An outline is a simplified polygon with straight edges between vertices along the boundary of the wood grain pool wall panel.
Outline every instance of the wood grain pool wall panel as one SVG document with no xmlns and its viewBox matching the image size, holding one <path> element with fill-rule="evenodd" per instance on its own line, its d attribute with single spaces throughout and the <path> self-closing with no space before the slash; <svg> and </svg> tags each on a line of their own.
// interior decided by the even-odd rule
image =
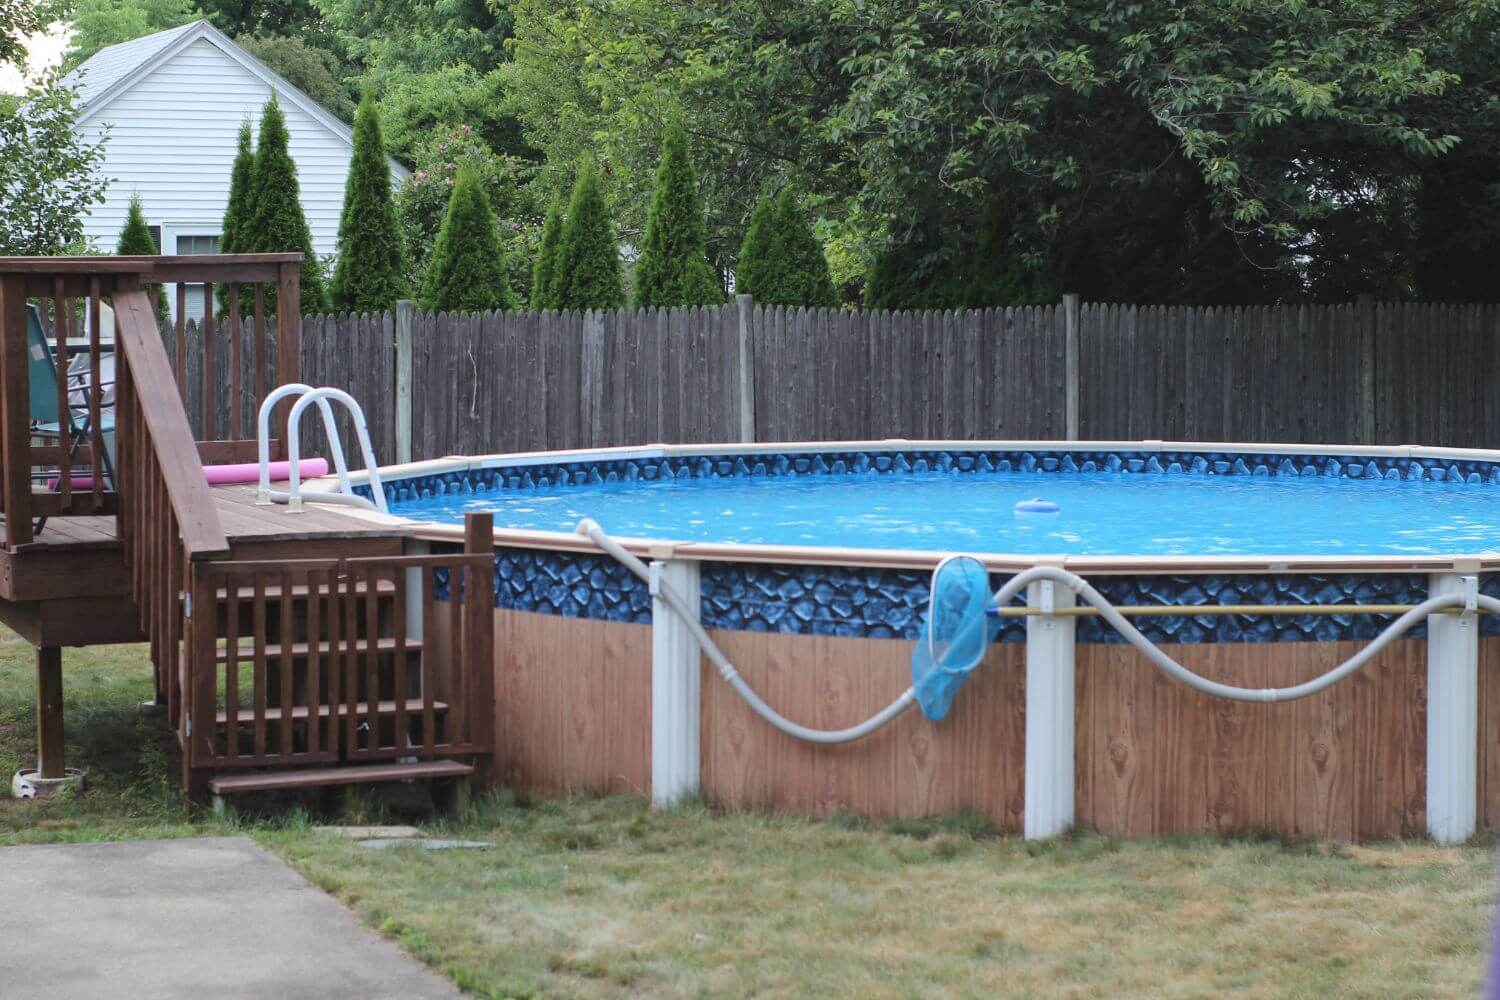
<svg viewBox="0 0 1500 1000">
<path fill-rule="evenodd" d="M 495 614 L 496 768 L 503 785 L 542 794 L 565 794 L 582 791 L 642 795 L 650 793 L 651 751 L 651 626 L 498 609 Z"/>
<path fill-rule="evenodd" d="M 756 716 L 710 667 L 704 666 L 702 723 L 703 794 L 728 806 L 782 809 L 824 817 L 844 809 L 871 817 L 922 816 L 968 809 L 984 814 L 1000 829 L 1019 831 L 1022 823 L 1024 761 L 1024 647 L 1016 644 L 996 645 L 959 695 L 947 720 L 932 724 L 914 709 L 867 739 L 841 746 L 814 746 L 784 735 Z M 796 722 L 821 728 L 842 728 L 862 721 L 897 697 L 910 683 L 911 642 L 721 631 L 713 634 L 738 670 L 767 703 Z"/>
<path fill-rule="evenodd" d="M 1080 646 L 1078 665 L 1079 823 L 1110 835 L 1131 836 L 1268 830 L 1295 837 L 1366 840 L 1419 832 L 1425 829 L 1425 641 L 1402 640 L 1356 675 L 1313 697 L 1290 703 L 1262 705 L 1215 699 L 1169 680 L 1131 648 L 1117 645 Z M 1361 642 L 1180 645 L 1171 650 L 1180 662 L 1206 677 L 1239 686 L 1278 687 L 1305 681 L 1340 663 L 1363 647 Z"/>
</svg>

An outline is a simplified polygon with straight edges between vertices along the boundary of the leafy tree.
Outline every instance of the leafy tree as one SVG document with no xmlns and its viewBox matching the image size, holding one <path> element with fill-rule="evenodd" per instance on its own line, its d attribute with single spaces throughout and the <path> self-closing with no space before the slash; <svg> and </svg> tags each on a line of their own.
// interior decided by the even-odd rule
<svg viewBox="0 0 1500 1000">
<path fill-rule="evenodd" d="M 559 199 L 554 198 L 550 204 L 543 226 L 533 267 L 529 301 L 530 307 L 534 310 L 545 309 L 550 299 L 550 289 L 555 273 L 555 264 L 562 226 L 562 206 Z"/>
<path fill-rule="evenodd" d="M 42 28 L 44 20 L 44 10 L 32 0 L 0 0 L 0 66 L 10 65 L 23 66 L 27 56 L 26 41 L 29 36 Z"/>
<path fill-rule="evenodd" d="M 236 38 L 236 43 L 302 92 L 346 123 L 353 118 L 355 106 L 348 87 L 338 79 L 346 67 L 334 52 L 307 43 L 303 38 L 286 35 L 242 35 Z"/>
<path fill-rule="evenodd" d="M 457 64 L 421 72 L 400 70 L 372 77 L 380 80 L 382 119 L 386 122 L 388 143 L 391 154 L 412 163 L 417 148 L 432 134 L 466 125 L 493 153 L 533 158 L 537 155 L 526 142 L 515 119 L 498 111 L 505 103 L 500 78 L 496 73 L 481 74 L 468 65 Z"/>
<path fill-rule="evenodd" d="M 623 307 L 625 298 L 617 236 L 609 216 L 597 171 L 591 164 L 584 164 L 574 188 L 560 238 L 552 289 L 547 306 L 556 309 L 612 309 Z"/>
<path fill-rule="evenodd" d="M 53 78 L 27 92 L 25 100 L 0 109 L 0 255 L 51 255 L 80 252 L 86 247 L 83 220 L 93 207 L 103 202 L 108 181 L 101 173 L 107 132 L 93 143 L 77 129 L 76 93 Z"/>
<path fill-rule="evenodd" d="M 706 179 L 710 252 L 719 258 L 726 232 L 738 234 L 752 197 L 776 175 L 827 193 L 817 208 L 827 221 L 857 220 L 885 275 L 909 274 L 913 293 L 945 287 L 942 300 L 1046 297 L 1061 288 L 1101 299 L 1221 302 L 1348 294 L 1378 281 L 1390 258 L 1426 253 L 1401 240 L 1442 228 L 1414 224 L 1427 174 L 1462 146 L 1494 159 L 1500 132 L 1493 110 L 1500 87 L 1500 3 L 1434 6 L 1417 0 L 1356 0 L 1335 6 L 1283 0 L 1141 5 L 1092 0 L 1063 5 L 1044 0 L 982 5 L 957 16 L 951 0 L 870 0 L 855 4 L 731 0 L 709 5 L 603 0 L 577 5 L 511 0 L 516 36 L 505 90 L 531 141 L 549 156 L 545 184 L 557 188 L 573 162 L 592 154 L 610 162 L 626 239 L 634 239 L 651 135 L 639 126 L 680 105 Z M 1455 246 L 1482 245 L 1487 208 L 1464 220 Z M 991 281 L 961 274 L 988 251 L 1003 265 Z M 1313 281 L 1308 252 L 1352 264 Z M 1500 198 L 1493 182 L 1481 193 L 1487 206 Z"/>
<path fill-rule="evenodd" d="M 674 118 L 667 129 L 640 256 L 636 263 L 634 296 L 636 307 L 698 305 L 722 302 L 724 293 L 714 269 L 706 257 L 703 214 L 686 137 L 680 122 Z"/>
<path fill-rule="evenodd" d="M 468 126 L 459 126 L 430 138 L 417 149 L 416 168 L 397 193 L 396 204 L 405 241 L 404 259 L 408 281 L 414 288 L 423 285 L 437 235 L 443 223 L 459 169 L 467 168 L 477 173 L 496 218 L 512 289 L 530 287 L 531 267 L 542 211 L 539 193 L 529 181 L 534 169 L 528 162 L 492 153 Z"/>
<path fill-rule="evenodd" d="M 332 35 L 324 28 L 320 12 L 312 0 L 196 0 L 196 5 L 218 29 L 239 41 L 246 38 L 295 37 L 307 43 L 309 47 L 328 48 L 333 45 Z"/>
<path fill-rule="evenodd" d="M 133 193 L 129 202 L 126 221 L 118 238 L 115 253 L 122 256 L 143 255 L 156 255 L 160 253 L 160 248 L 152 235 L 144 213 L 143 203 L 139 195 Z M 165 294 L 159 291 L 156 298 L 158 317 L 164 320 L 168 315 L 168 306 Z"/>
<path fill-rule="evenodd" d="M 345 191 L 331 293 L 334 307 L 357 312 L 375 312 L 393 309 L 396 301 L 408 293 L 402 269 L 402 238 L 392 199 L 390 167 L 381 136 L 379 116 L 372 96 L 367 94 L 360 104 L 355 121 L 352 158 Z"/>
<path fill-rule="evenodd" d="M 77 0 L 68 4 L 71 10 L 58 12 L 66 13 L 71 21 L 72 33 L 62 64 L 63 72 L 69 72 L 102 48 L 186 24 L 201 16 L 193 0 Z"/>
<path fill-rule="evenodd" d="M 509 283 L 498 232 L 480 177 L 473 169 L 464 168 L 459 171 L 442 227 L 439 233 L 422 295 L 423 308 L 444 311 L 476 311 L 515 308 L 515 301 Z"/>
<path fill-rule="evenodd" d="M 288 150 L 288 135 L 283 114 L 274 93 L 262 111 L 255 152 L 253 193 L 249 227 L 236 237 L 240 252 L 300 252 L 304 255 L 300 284 L 300 308 L 305 313 L 317 313 L 325 310 L 327 300 L 322 267 L 312 250 L 310 233 L 300 201 L 296 169 Z M 268 306 L 274 302 L 275 289 L 267 287 L 266 295 Z"/>
</svg>

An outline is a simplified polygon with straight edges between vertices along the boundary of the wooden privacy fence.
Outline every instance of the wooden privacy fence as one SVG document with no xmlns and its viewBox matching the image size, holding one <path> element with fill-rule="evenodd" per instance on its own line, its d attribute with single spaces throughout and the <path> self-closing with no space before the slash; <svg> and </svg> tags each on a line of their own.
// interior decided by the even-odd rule
<svg viewBox="0 0 1500 1000">
<path fill-rule="evenodd" d="M 431 314 L 402 305 L 394 314 L 303 317 L 300 356 L 304 379 L 349 390 L 364 405 L 381 462 L 464 454 L 653 443 L 911 438 L 1154 439 L 1500 447 L 1500 400 L 1492 389 L 1500 372 L 1500 305 L 1376 303 L 1234 307 L 1146 307 L 1083 303 L 1070 295 L 1059 305 L 939 312 L 813 310 L 758 306 L 745 297 L 722 307 L 594 312 Z M 318 449 L 316 429 L 306 422 L 304 447 Z"/>
</svg>

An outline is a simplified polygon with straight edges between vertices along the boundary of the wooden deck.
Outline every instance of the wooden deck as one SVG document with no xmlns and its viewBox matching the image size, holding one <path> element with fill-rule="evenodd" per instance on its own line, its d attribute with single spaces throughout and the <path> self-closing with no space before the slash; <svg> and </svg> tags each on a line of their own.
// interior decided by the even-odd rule
<svg viewBox="0 0 1500 1000">
<path fill-rule="evenodd" d="M 130 586 L 115 516 L 51 517 L 33 541 L 10 550 L 0 549 L 0 620 L 36 645 L 81 645 L 143 641 L 138 612 L 130 598 Z M 217 486 L 210 490 L 216 514 L 236 559 L 318 558 L 336 555 L 398 555 L 407 530 L 399 525 L 380 524 L 332 505 L 308 504 L 302 513 L 291 513 L 285 505 L 256 506 L 254 485 Z"/>
</svg>

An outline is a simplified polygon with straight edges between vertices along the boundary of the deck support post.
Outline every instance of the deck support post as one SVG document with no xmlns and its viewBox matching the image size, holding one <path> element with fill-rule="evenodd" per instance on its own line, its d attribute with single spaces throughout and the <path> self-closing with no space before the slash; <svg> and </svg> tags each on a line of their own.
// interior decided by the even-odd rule
<svg viewBox="0 0 1500 1000">
<path fill-rule="evenodd" d="M 678 560 L 658 560 L 651 562 L 652 626 L 651 798 L 654 806 L 668 806 L 698 793 L 700 778 L 700 711 L 701 665 L 700 651 L 690 630 L 661 596 L 661 585 L 669 586 L 689 603 L 696 621 L 700 594 L 700 571 L 697 562 Z"/>
<path fill-rule="evenodd" d="M 1427 620 L 1427 760 L 1426 815 L 1428 834 L 1440 844 L 1463 843 L 1476 832 L 1477 790 L 1478 618 L 1471 605 L 1463 614 L 1431 614 Z M 1477 575 L 1431 574 L 1429 585 L 1430 596 L 1453 594 L 1477 595 Z"/>
<path fill-rule="evenodd" d="M 1026 840 L 1059 836 L 1074 824 L 1075 809 L 1075 618 L 1046 613 L 1027 617 L 1024 803 L 1023 829 Z M 1034 582 L 1027 589 L 1027 604 L 1048 610 L 1076 605 L 1075 593 L 1049 580 Z"/>
<path fill-rule="evenodd" d="M 63 694 L 61 651 L 60 647 L 39 647 L 36 653 L 37 675 L 37 738 L 38 756 L 37 773 L 43 779 L 61 779 L 65 777 Z"/>
</svg>

